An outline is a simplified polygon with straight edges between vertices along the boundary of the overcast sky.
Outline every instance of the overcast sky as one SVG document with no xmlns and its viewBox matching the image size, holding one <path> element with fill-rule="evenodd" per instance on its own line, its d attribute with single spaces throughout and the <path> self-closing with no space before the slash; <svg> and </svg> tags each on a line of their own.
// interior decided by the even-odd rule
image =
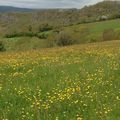
<svg viewBox="0 0 120 120">
<path fill-rule="evenodd" d="M 93 4 L 104 0 L 0 0 L 0 5 L 14 6 L 18 7 L 33 8 L 80 8 L 84 6 L 85 5 Z"/>
</svg>

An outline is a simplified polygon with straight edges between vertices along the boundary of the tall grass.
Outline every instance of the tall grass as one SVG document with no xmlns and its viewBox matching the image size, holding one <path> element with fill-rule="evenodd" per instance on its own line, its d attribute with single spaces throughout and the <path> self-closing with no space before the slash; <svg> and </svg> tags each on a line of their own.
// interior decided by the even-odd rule
<svg viewBox="0 0 120 120">
<path fill-rule="evenodd" d="M 110 42 L 103 43 L 82 45 L 60 48 L 37 50 L 22 52 L 0 53 L 0 119 L 3 120 L 119 120 L 120 118 L 119 110 L 120 102 L 120 86 L 119 82 L 120 78 L 120 41 L 116 41 Z"/>
</svg>

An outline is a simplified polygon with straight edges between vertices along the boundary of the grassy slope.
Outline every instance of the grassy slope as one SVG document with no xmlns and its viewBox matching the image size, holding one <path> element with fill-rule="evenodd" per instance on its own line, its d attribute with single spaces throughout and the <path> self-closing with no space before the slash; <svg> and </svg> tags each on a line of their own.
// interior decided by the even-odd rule
<svg viewBox="0 0 120 120">
<path fill-rule="evenodd" d="M 85 36 L 89 38 L 87 39 L 96 39 L 96 41 L 100 40 L 101 39 L 102 41 L 102 33 L 105 31 L 103 30 L 112 29 L 118 32 L 119 30 L 120 32 L 120 19 L 115 19 L 117 20 L 112 20 L 99 22 L 84 24 L 82 24 L 69 27 L 65 28 L 68 30 L 75 31 L 76 29 L 78 33 L 79 31 L 78 35 L 79 33 L 79 37 L 81 37 L 81 31 L 85 29 L 89 31 L 89 34 Z"/>
<path fill-rule="evenodd" d="M 116 20 L 112 20 L 100 22 L 92 23 L 91 22 L 88 26 L 90 30 L 91 28 L 91 32 L 95 33 L 93 32 L 97 33 L 100 33 L 104 31 L 106 29 L 114 29 L 115 30 L 119 28 L 120 30 L 120 20 L 118 19 Z"/>
<path fill-rule="evenodd" d="M 113 39 L 120 39 L 120 20 L 118 19 L 114 20 L 111 20 L 107 21 L 99 22 L 84 24 L 80 24 L 72 26 L 66 27 L 63 28 L 63 31 L 68 31 L 68 34 L 70 34 L 71 38 L 72 39 L 76 41 L 78 41 L 78 43 L 85 43 L 98 41 L 102 41 L 103 38 L 102 35 L 104 31 L 105 30 L 109 29 L 113 29 L 117 33 L 117 37 Z M 36 38 L 31 38 L 21 37 L 19 38 L 9 38 L 11 39 L 5 38 L 0 38 L 1 40 L 5 41 L 6 45 L 8 50 L 20 50 L 31 49 L 35 48 L 35 49 L 39 48 L 43 48 L 48 46 L 48 41 Z M 52 31 L 49 31 L 44 33 L 48 34 L 48 40 L 55 34 L 57 34 Z M 53 39 L 55 39 L 54 37 Z"/>
<path fill-rule="evenodd" d="M 5 53 L 0 53 L 0 119 L 4 120 L 8 119 L 9 120 L 64 120 L 119 120 L 120 118 L 119 110 L 120 102 L 120 95 L 119 97 L 120 90 L 120 86 L 119 82 L 120 78 L 120 41 L 110 41 L 112 42 L 107 42 L 92 44 L 80 45 L 68 47 L 60 48 L 46 49 L 33 51 Z"/>
<path fill-rule="evenodd" d="M 74 25 L 76 26 L 69 27 L 67 28 L 80 29 L 83 27 L 87 27 L 92 30 L 90 31 L 92 32 L 97 32 L 95 33 L 101 32 L 105 29 L 111 29 L 109 28 L 114 29 L 118 29 L 119 28 L 120 30 L 120 19 L 115 19 L 117 20 L 111 20 L 99 22 L 90 23 L 86 24 Z"/>
</svg>

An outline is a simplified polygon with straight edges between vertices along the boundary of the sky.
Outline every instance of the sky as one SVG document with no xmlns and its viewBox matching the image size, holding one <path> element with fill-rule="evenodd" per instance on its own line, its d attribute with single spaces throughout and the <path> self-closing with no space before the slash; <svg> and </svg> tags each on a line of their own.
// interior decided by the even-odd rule
<svg viewBox="0 0 120 120">
<path fill-rule="evenodd" d="M 93 4 L 104 0 L 0 0 L 0 5 L 11 6 L 19 7 L 28 8 L 80 8 L 86 5 L 88 5 Z"/>
</svg>

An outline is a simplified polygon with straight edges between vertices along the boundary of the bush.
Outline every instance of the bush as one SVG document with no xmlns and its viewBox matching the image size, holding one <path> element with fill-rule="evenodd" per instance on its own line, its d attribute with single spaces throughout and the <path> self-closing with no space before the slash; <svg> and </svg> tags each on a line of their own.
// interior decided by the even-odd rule
<svg viewBox="0 0 120 120">
<path fill-rule="evenodd" d="M 37 36 L 37 33 L 29 32 L 25 32 L 27 33 L 23 33 L 22 36 L 28 37 L 32 37 Z"/>
<path fill-rule="evenodd" d="M 3 42 L 1 40 L 0 42 L 0 52 L 2 52 L 6 50 Z"/>
<path fill-rule="evenodd" d="M 56 26 L 53 30 L 53 32 L 58 33 L 59 33 L 64 29 L 60 26 Z"/>
<path fill-rule="evenodd" d="M 31 32 L 32 32 L 32 26 L 30 24 L 28 27 L 28 31 Z"/>
<path fill-rule="evenodd" d="M 39 33 L 35 36 L 41 39 L 47 39 L 48 35 L 44 33 L 39 34 Z"/>
<path fill-rule="evenodd" d="M 18 33 L 14 32 L 15 33 L 7 34 L 6 33 L 5 38 L 9 38 L 22 37 L 36 37 L 42 39 L 47 39 L 48 35 L 44 33 L 39 34 L 41 33 L 28 32 L 22 32 Z"/>
<path fill-rule="evenodd" d="M 63 31 L 61 32 L 57 35 L 57 39 L 56 42 L 58 46 L 62 46 L 71 45 L 74 43 L 72 39 L 71 38 L 70 33 Z"/>
<path fill-rule="evenodd" d="M 48 31 L 53 29 L 52 26 L 51 26 L 47 24 L 41 24 L 43 25 L 39 26 L 39 32 L 43 32 Z"/>
<path fill-rule="evenodd" d="M 14 32 L 15 33 L 7 34 L 4 36 L 7 38 L 11 38 L 24 36 L 24 33 L 20 32 L 22 33 L 18 33 Z"/>
</svg>

